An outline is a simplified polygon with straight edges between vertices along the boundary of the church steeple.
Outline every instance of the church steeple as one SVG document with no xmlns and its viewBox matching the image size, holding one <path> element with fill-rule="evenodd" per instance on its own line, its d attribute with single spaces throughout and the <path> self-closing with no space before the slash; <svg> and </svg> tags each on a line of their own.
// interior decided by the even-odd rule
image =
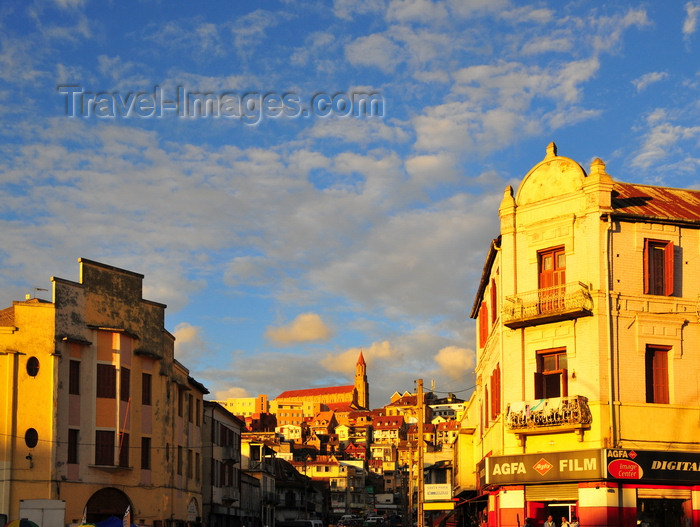
<svg viewBox="0 0 700 527">
<path fill-rule="evenodd" d="M 361 350 L 356 364 L 355 383 L 354 382 L 357 395 L 357 406 L 362 409 L 369 409 L 369 387 L 366 372 L 366 365 L 362 351 Z"/>
</svg>

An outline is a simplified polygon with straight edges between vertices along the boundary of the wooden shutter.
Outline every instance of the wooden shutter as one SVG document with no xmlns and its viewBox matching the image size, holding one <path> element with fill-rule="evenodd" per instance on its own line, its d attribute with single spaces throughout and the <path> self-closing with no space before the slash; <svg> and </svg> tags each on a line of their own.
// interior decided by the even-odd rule
<svg viewBox="0 0 700 527">
<path fill-rule="evenodd" d="M 673 242 L 668 242 L 664 250 L 664 283 L 665 289 L 664 293 L 667 297 L 673 295 L 674 291 L 674 246 Z"/>
<path fill-rule="evenodd" d="M 643 270 L 644 294 L 650 294 L 650 284 L 649 261 L 649 240 L 645 238 L 644 242 L 643 263 Z"/>
<path fill-rule="evenodd" d="M 535 395 L 535 399 L 540 399 L 544 398 L 543 387 L 543 375 L 539 372 L 534 372 Z"/>
<path fill-rule="evenodd" d="M 566 368 L 562 369 L 561 378 L 561 396 L 563 397 L 567 397 L 568 395 L 568 371 Z"/>
</svg>

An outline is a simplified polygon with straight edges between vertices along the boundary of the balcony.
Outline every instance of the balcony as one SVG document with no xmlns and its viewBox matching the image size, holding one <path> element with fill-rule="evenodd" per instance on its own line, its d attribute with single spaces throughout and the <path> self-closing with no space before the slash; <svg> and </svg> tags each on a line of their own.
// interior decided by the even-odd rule
<svg viewBox="0 0 700 527">
<path fill-rule="evenodd" d="M 521 436 L 532 435 L 570 431 L 577 431 L 582 441 L 583 430 L 589 428 L 592 420 L 587 398 L 582 396 L 570 396 L 509 403 L 507 410 L 505 422 L 506 429 Z"/>
<path fill-rule="evenodd" d="M 234 503 L 240 501 L 240 490 L 236 488 L 232 487 L 223 487 L 221 490 L 221 500 L 224 502 Z"/>
<path fill-rule="evenodd" d="M 580 282 L 569 283 L 527 292 L 506 297 L 504 301 L 503 309 L 504 325 L 512 329 L 587 316 L 592 314 L 593 304 L 588 286 Z"/>
</svg>

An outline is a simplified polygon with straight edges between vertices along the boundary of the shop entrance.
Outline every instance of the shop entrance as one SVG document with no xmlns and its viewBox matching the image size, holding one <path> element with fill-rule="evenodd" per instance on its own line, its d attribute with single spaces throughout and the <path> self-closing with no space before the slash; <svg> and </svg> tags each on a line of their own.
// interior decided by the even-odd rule
<svg viewBox="0 0 700 527">
<path fill-rule="evenodd" d="M 638 498 L 637 503 L 637 518 L 639 527 L 686 527 L 692 524 L 692 505 L 691 500 L 678 499 Z"/>
<path fill-rule="evenodd" d="M 546 520 L 548 515 L 552 515 L 555 525 L 560 526 L 562 522 L 562 518 L 566 518 L 567 521 L 571 521 L 572 517 L 577 516 L 576 511 L 577 507 L 575 502 L 550 502 L 545 504 L 544 512 Z"/>
</svg>

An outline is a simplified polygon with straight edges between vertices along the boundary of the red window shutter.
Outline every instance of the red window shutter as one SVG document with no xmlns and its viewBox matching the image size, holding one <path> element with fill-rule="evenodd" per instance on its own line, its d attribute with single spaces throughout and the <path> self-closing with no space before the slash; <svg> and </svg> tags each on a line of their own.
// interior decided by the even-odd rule
<svg viewBox="0 0 700 527">
<path fill-rule="evenodd" d="M 674 292 L 674 243 L 669 241 L 664 250 L 664 264 L 665 296 L 671 296 Z"/>
<path fill-rule="evenodd" d="M 561 396 L 563 397 L 567 397 L 568 395 L 568 371 L 566 368 L 562 369 L 561 380 L 561 391 L 562 389 Z"/>
<path fill-rule="evenodd" d="M 643 265 L 643 272 L 644 294 L 650 294 L 650 284 L 649 261 L 649 240 L 645 238 L 644 242 Z"/>
<path fill-rule="evenodd" d="M 669 404 L 668 368 L 668 352 L 665 350 L 660 350 L 658 349 L 654 351 L 653 363 L 654 403 L 663 404 Z"/>
<path fill-rule="evenodd" d="M 535 394 L 535 399 L 540 399 L 544 398 L 543 387 L 543 375 L 539 372 L 534 372 Z"/>
<path fill-rule="evenodd" d="M 491 324 L 495 323 L 497 316 L 497 291 L 495 279 L 491 279 L 491 285 L 490 294 L 492 310 L 491 311 Z"/>
<path fill-rule="evenodd" d="M 489 396 L 489 393 L 488 388 L 485 388 L 485 397 L 484 408 L 485 422 L 486 426 L 488 426 L 490 418 Z"/>
<path fill-rule="evenodd" d="M 482 302 L 479 312 L 479 335 L 480 343 L 481 347 L 484 347 L 489 333 L 489 327 L 488 308 L 486 302 Z"/>
</svg>

